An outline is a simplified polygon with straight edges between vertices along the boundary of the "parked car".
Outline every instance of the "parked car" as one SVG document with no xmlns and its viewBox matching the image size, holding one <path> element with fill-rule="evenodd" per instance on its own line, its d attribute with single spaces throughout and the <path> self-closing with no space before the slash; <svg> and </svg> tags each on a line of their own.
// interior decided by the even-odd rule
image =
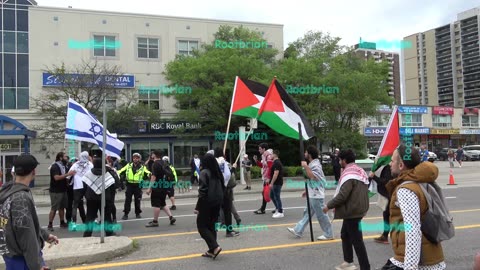
<svg viewBox="0 0 480 270">
<path fill-rule="evenodd" d="M 436 160 L 438 160 L 437 155 L 433 152 L 429 151 L 429 154 L 428 161 L 433 162 Z"/>
<path fill-rule="evenodd" d="M 331 153 L 329 152 L 323 152 L 321 153 L 322 159 L 322 164 L 330 164 L 332 160 L 331 157 Z"/>
<path fill-rule="evenodd" d="M 444 161 L 448 160 L 448 152 L 449 150 L 453 150 L 453 152 L 456 152 L 457 149 L 453 148 L 442 148 L 442 149 L 438 151 L 438 159 L 442 161 Z M 465 160 L 465 156 L 463 159 Z"/>
<path fill-rule="evenodd" d="M 374 161 L 368 158 L 367 159 L 363 159 L 355 160 L 355 163 L 360 167 L 365 170 L 366 173 L 368 174 L 371 170 L 374 163 Z"/>
<path fill-rule="evenodd" d="M 480 160 L 480 145 L 468 145 L 470 146 L 465 146 L 463 147 L 465 160 L 469 161 L 473 161 Z"/>
<path fill-rule="evenodd" d="M 376 155 L 370 154 L 368 154 L 368 158 L 374 161 L 376 157 Z"/>
</svg>

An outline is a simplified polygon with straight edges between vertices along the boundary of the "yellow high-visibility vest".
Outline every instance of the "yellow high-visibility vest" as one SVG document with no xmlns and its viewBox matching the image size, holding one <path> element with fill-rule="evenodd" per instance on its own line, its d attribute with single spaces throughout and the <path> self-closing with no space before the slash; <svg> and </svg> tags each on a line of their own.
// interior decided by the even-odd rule
<svg viewBox="0 0 480 270">
<path fill-rule="evenodd" d="M 137 184 L 142 180 L 144 180 L 143 177 L 146 172 L 149 176 L 152 173 L 142 164 L 135 174 L 133 172 L 133 163 L 129 163 L 117 172 L 119 175 L 123 172 L 125 171 L 127 180 L 128 183 L 132 183 Z"/>
</svg>

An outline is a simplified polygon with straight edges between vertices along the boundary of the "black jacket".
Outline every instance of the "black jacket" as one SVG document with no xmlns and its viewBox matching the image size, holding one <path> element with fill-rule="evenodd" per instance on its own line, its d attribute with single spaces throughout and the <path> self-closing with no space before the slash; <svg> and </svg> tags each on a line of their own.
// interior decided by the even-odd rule
<svg viewBox="0 0 480 270">
<path fill-rule="evenodd" d="M 380 177 L 375 176 L 374 175 L 373 180 L 377 182 L 377 187 L 378 193 L 387 198 L 390 199 L 391 195 L 388 192 L 386 188 L 387 183 L 394 178 L 391 175 L 391 170 L 390 165 L 386 165 L 382 170 Z"/>
<path fill-rule="evenodd" d="M 225 192 L 225 188 L 224 183 L 223 176 L 219 179 L 212 178 L 211 173 L 208 169 L 204 169 L 200 172 L 199 181 L 198 200 L 195 209 L 198 210 L 202 207 L 209 206 L 217 206 L 222 204 Z"/>
<path fill-rule="evenodd" d="M 106 169 L 106 173 L 110 173 L 116 182 L 105 190 L 105 199 L 106 201 L 110 201 L 114 199 L 115 194 L 118 187 L 120 187 L 120 180 L 117 173 L 112 169 L 107 166 Z M 88 200 L 101 200 L 101 195 L 97 194 L 89 187 L 84 183 L 84 187 L 86 188 L 85 198 Z M 98 176 L 102 176 L 102 172 L 101 168 L 92 168 L 91 171 L 94 175 Z"/>
</svg>

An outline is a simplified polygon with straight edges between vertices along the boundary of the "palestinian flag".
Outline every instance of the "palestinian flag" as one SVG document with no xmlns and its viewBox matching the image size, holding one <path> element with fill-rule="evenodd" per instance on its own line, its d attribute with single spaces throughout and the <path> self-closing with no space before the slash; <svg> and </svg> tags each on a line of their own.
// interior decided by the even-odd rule
<svg viewBox="0 0 480 270">
<path fill-rule="evenodd" d="M 394 151 L 398 146 L 400 142 L 399 127 L 399 121 L 398 108 L 396 105 L 393 109 L 389 122 L 380 147 L 376 157 L 374 165 L 372 167 L 372 173 L 382 166 L 389 164 Z"/>
<path fill-rule="evenodd" d="M 278 133 L 290 138 L 299 139 L 298 123 L 301 123 L 302 133 L 303 139 L 306 140 L 314 136 L 314 132 L 305 116 L 300 108 L 289 94 L 285 90 L 275 78 L 274 78 L 266 96 L 259 110 L 257 119 L 265 124 Z"/>
<path fill-rule="evenodd" d="M 230 111 L 232 114 L 252 118 L 256 118 L 258 114 L 258 111 L 267 93 L 268 87 L 260 83 L 248 80 L 241 79 L 237 76 L 236 78 L 231 107 Z"/>
</svg>

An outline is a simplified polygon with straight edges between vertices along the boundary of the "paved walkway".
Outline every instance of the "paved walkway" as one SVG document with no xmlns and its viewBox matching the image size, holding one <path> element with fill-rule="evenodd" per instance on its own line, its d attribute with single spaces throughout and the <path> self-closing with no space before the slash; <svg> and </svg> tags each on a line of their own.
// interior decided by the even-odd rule
<svg viewBox="0 0 480 270">
<path fill-rule="evenodd" d="M 35 205 L 38 207 L 50 207 L 50 198 L 48 190 L 48 187 L 36 187 L 31 189 L 34 196 Z M 284 178 L 284 184 L 281 192 L 286 192 L 299 191 L 304 189 L 303 177 L 290 177 L 288 178 Z M 245 186 L 240 184 L 240 181 L 237 181 L 237 185 L 235 189 L 235 195 L 247 194 L 251 194 L 260 193 L 263 189 L 262 181 L 260 179 L 252 180 L 252 190 L 244 190 Z M 193 186 L 191 190 L 181 192 L 177 187 L 175 190 L 175 199 L 190 198 L 196 198 L 198 195 L 198 191 L 197 193 L 198 186 Z M 122 192 L 117 192 L 115 199 L 116 202 L 125 202 L 125 191 L 120 191 Z M 327 176 L 327 189 L 335 189 L 333 182 L 334 178 L 330 176 Z M 141 200 L 150 201 L 150 197 L 145 195 L 145 192 Z"/>
</svg>

